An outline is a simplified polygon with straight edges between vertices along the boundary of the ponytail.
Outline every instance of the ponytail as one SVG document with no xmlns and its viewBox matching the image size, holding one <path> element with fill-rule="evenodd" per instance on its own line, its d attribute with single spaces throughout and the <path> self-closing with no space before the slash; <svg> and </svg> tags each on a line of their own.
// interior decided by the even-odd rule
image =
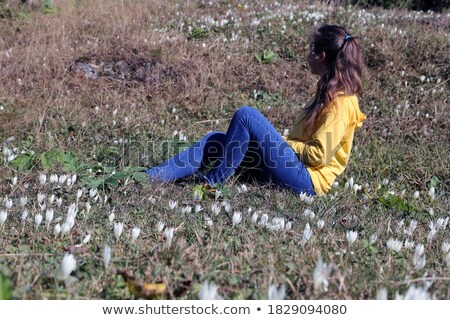
<svg viewBox="0 0 450 320">
<path fill-rule="evenodd" d="M 364 65 L 364 61 L 361 43 L 359 39 L 348 34 L 348 32 L 342 27 L 334 25 L 324 25 L 312 34 L 312 42 L 315 53 L 325 52 L 325 61 L 327 71 L 318 82 L 314 100 L 312 104 L 304 109 L 305 113 L 304 117 L 308 130 L 312 130 L 316 120 L 322 113 L 328 111 L 329 107 L 339 91 L 343 91 L 345 95 L 353 95 L 361 92 L 362 88 L 362 82 L 361 78 Z"/>
</svg>

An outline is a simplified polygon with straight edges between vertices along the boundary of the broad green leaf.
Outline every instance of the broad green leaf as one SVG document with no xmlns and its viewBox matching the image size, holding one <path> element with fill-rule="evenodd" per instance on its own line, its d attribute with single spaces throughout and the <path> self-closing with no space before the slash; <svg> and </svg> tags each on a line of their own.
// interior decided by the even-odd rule
<svg viewBox="0 0 450 320">
<path fill-rule="evenodd" d="M 378 197 L 378 200 L 385 205 L 398 210 L 407 211 L 414 211 L 418 210 L 404 200 L 399 197 L 388 192 L 385 192 L 382 197 Z"/>
<path fill-rule="evenodd" d="M 64 167 L 64 170 L 71 172 L 76 172 L 78 168 L 77 160 L 75 155 L 71 152 L 69 153 L 61 153 L 61 156 Z"/>
<path fill-rule="evenodd" d="M 149 177 L 147 173 L 143 172 L 137 172 L 132 175 L 132 179 L 136 181 L 142 185 L 143 186 L 147 185 L 148 181 L 149 181 Z"/>
<path fill-rule="evenodd" d="M 41 154 L 40 157 L 40 161 L 43 169 L 47 170 L 48 169 L 52 168 L 57 162 L 61 161 L 61 153 L 59 150 L 53 149 Z"/>
<path fill-rule="evenodd" d="M 104 183 L 110 186 L 114 187 L 118 187 L 119 185 L 119 181 L 118 179 L 113 177 L 109 177 L 104 180 Z"/>
<path fill-rule="evenodd" d="M 0 300 L 10 300 L 12 297 L 12 289 L 9 281 L 0 271 Z"/>
<path fill-rule="evenodd" d="M 104 184 L 104 180 L 103 178 L 99 178 L 83 177 L 81 180 L 81 181 L 86 187 L 91 188 L 97 188 Z"/>
<path fill-rule="evenodd" d="M 29 152 L 27 152 L 19 155 L 11 161 L 10 160 L 9 165 L 16 169 L 20 171 L 24 171 L 28 170 L 32 167 L 34 158 L 34 154 Z"/>
<path fill-rule="evenodd" d="M 264 50 L 263 54 L 263 58 L 262 61 L 267 64 L 273 62 L 277 59 L 277 55 L 271 50 Z"/>
</svg>

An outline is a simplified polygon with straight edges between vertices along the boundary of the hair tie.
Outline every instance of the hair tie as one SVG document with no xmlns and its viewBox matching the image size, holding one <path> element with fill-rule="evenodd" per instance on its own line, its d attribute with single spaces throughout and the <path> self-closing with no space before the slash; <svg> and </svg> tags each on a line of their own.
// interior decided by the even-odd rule
<svg viewBox="0 0 450 320">
<path fill-rule="evenodd" d="M 344 42 L 345 42 L 353 37 L 349 35 L 346 35 L 345 40 L 344 38 Z"/>
</svg>

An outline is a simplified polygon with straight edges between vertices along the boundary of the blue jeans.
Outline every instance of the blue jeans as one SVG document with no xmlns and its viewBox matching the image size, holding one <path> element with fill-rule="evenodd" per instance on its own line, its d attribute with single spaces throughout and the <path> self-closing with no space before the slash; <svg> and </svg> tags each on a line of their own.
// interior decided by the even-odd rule
<svg viewBox="0 0 450 320">
<path fill-rule="evenodd" d="M 199 141 L 158 166 L 145 171 L 150 175 L 151 180 L 166 182 L 174 181 L 200 172 L 209 166 L 211 167 L 206 175 L 200 175 L 201 179 L 212 185 L 216 183 L 223 184 L 232 174 L 237 173 L 241 174 L 248 179 L 250 178 L 262 182 L 273 183 L 283 188 L 287 188 L 297 193 L 303 192 L 312 195 L 316 194 L 308 171 L 295 152 L 285 141 L 279 133 L 259 111 L 251 107 L 243 106 L 236 111 L 226 133 L 215 131 L 208 133 Z"/>
</svg>

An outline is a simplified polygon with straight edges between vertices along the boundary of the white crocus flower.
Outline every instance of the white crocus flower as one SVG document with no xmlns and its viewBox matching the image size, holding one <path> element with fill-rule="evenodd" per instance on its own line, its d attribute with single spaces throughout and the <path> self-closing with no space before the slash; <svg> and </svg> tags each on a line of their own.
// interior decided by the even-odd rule
<svg viewBox="0 0 450 320">
<path fill-rule="evenodd" d="M 412 249 L 414 247 L 415 243 L 414 241 L 410 241 L 407 239 L 406 238 L 404 245 L 406 250 L 407 249 Z"/>
<path fill-rule="evenodd" d="M 14 176 L 11 181 L 12 185 L 12 186 L 16 186 L 18 181 L 18 177 L 16 176 Z"/>
<path fill-rule="evenodd" d="M 218 203 L 214 202 L 211 206 L 211 210 L 213 214 L 217 216 L 220 213 L 221 209 L 220 205 Z"/>
<path fill-rule="evenodd" d="M 208 226 L 213 226 L 213 222 L 211 218 L 209 216 L 205 215 L 204 217 L 205 221 L 205 224 Z"/>
<path fill-rule="evenodd" d="M 418 199 L 420 196 L 420 192 L 419 191 L 415 191 L 413 195 L 414 200 L 415 199 Z"/>
<path fill-rule="evenodd" d="M 414 261 L 413 262 L 415 270 L 418 271 L 424 268 L 424 267 L 426 263 L 426 258 L 425 254 Z"/>
<path fill-rule="evenodd" d="M 59 208 L 62 204 L 63 199 L 61 198 L 57 198 L 56 203 Z"/>
<path fill-rule="evenodd" d="M 217 292 L 217 285 L 213 282 L 209 283 L 208 281 L 204 281 L 200 288 L 199 297 L 200 300 L 222 300 L 222 298 Z"/>
<path fill-rule="evenodd" d="M 432 186 L 432 188 L 431 186 L 428 193 L 432 201 L 433 200 L 434 202 L 435 198 L 435 187 Z"/>
<path fill-rule="evenodd" d="M 390 238 L 387 242 L 387 248 L 398 253 L 399 252 L 400 252 L 403 246 L 403 242 L 402 241 Z"/>
<path fill-rule="evenodd" d="M 139 227 L 135 227 L 132 229 L 131 236 L 131 242 L 133 243 L 138 237 L 140 233 L 140 229 Z"/>
<path fill-rule="evenodd" d="M 437 219 L 435 225 L 436 223 L 436 229 L 440 229 L 445 230 L 446 227 L 448 222 L 449 217 L 445 218 L 441 217 Z"/>
<path fill-rule="evenodd" d="M 77 201 L 82 197 L 83 191 L 82 189 L 78 189 L 77 192 Z"/>
<path fill-rule="evenodd" d="M 266 226 L 268 222 L 269 218 L 268 214 L 263 214 L 261 217 L 259 222 L 258 225 Z"/>
<path fill-rule="evenodd" d="M 433 222 L 430 222 L 429 225 L 430 230 L 427 236 L 427 240 L 430 242 L 432 242 L 433 239 L 437 233 L 438 229 L 435 226 Z"/>
<path fill-rule="evenodd" d="M 173 200 L 169 200 L 169 209 L 173 210 L 177 207 L 178 203 L 179 202 L 175 200 L 175 201 Z"/>
<path fill-rule="evenodd" d="M 292 221 L 291 223 L 290 221 L 286 223 L 285 230 L 291 230 L 292 228 Z"/>
<path fill-rule="evenodd" d="M 39 204 L 40 204 L 44 201 L 45 197 L 45 194 L 39 193 L 38 192 L 37 199 Z"/>
<path fill-rule="evenodd" d="M 103 250 L 103 260 L 105 268 L 108 268 L 108 266 L 110 262 L 111 258 L 112 250 L 109 246 L 106 245 Z"/>
<path fill-rule="evenodd" d="M 57 235 L 61 232 L 61 227 L 59 223 L 55 225 L 54 230 L 54 234 Z"/>
<path fill-rule="evenodd" d="M 231 206 L 229 202 L 225 201 L 222 203 L 222 204 L 224 208 L 224 210 L 228 213 L 230 212 L 231 208 Z"/>
<path fill-rule="evenodd" d="M 192 209 L 192 207 L 190 206 L 186 206 L 182 208 L 181 213 L 183 214 L 187 214 L 191 213 Z"/>
<path fill-rule="evenodd" d="M 417 221 L 415 220 L 411 220 L 409 225 L 404 231 L 404 233 L 410 236 L 412 236 L 417 226 Z"/>
<path fill-rule="evenodd" d="M 43 218 L 41 214 L 36 214 L 35 217 L 34 221 L 35 221 L 36 228 L 38 228 L 41 223 Z"/>
<path fill-rule="evenodd" d="M 318 219 L 317 226 L 320 231 L 324 226 L 324 222 L 325 224 L 324 220 L 320 219 L 319 221 Z"/>
<path fill-rule="evenodd" d="M 22 207 L 26 206 L 27 202 L 28 202 L 28 198 L 25 196 L 23 197 L 21 197 L 20 200 L 20 204 Z"/>
<path fill-rule="evenodd" d="M 375 243 L 376 242 L 378 237 L 377 234 L 373 233 L 375 234 L 372 234 L 369 240 L 369 242 L 371 245 Z"/>
<path fill-rule="evenodd" d="M 385 288 L 380 288 L 377 292 L 376 300 L 377 299 L 378 300 L 388 300 L 388 296 L 387 289 Z"/>
<path fill-rule="evenodd" d="M 82 242 L 84 244 L 90 243 L 89 242 L 91 239 L 91 234 L 87 234 L 89 235 L 86 235 Z"/>
<path fill-rule="evenodd" d="M 197 204 L 196 206 L 195 204 L 194 212 L 197 213 L 203 210 L 204 209 L 200 206 L 202 205 Z"/>
<path fill-rule="evenodd" d="M 47 225 L 50 225 L 51 221 L 52 222 L 54 214 L 54 210 L 52 209 L 47 209 L 46 212 L 45 216 L 45 220 Z"/>
<path fill-rule="evenodd" d="M 112 224 L 113 224 L 113 223 L 115 216 L 114 212 L 112 212 L 108 217 L 109 223 Z"/>
<path fill-rule="evenodd" d="M 61 235 L 62 236 L 68 233 L 69 233 L 70 229 L 71 229 L 69 223 L 66 222 L 62 224 L 61 227 L 60 231 Z"/>
<path fill-rule="evenodd" d="M 39 181 L 41 185 L 44 185 L 45 184 L 47 179 L 46 174 L 42 173 L 39 175 Z"/>
<path fill-rule="evenodd" d="M 8 214 L 7 216 L 7 211 L 5 210 L 1 210 L 0 213 L 0 226 L 2 226 L 5 222 L 7 218 Z"/>
<path fill-rule="evenodd" d="M 158 232 L 162 232 L 164 230 L 165 224 L 163 221 L 159 221 L 157 225 L 157 230 Z"/>
<path fill-rule="evenodd" d="M 444 243 L 443 241 L 441 248 L 443 253 L 446 254 L 447 254 L 448 251 L 449 253 L 450 247 L 450 243 L 446 241 Z"/>
<path fill-rule="evenodd" d="M 55 199 L 55 195 L 53 193 L 48 199 L 48 201 L 49 205 L 53 204 L 53 203 Z"/>
<path fill-rule="evenodd" d="M 257 212 L 253 213 L 252 218 L 251 216 L 251 221 L 256 224 L 259 216 Z"/>
<path fill-rule="evenodd" d="M 90 188 L 89 193 L 90 198 L 94 198 L 97 194 L 97 189 L 91 189 Z"/>
<path fill-rule="evenodd" d="M 89 214 L 92 207 L 90 203 L 91 202 L 86 202 L 85 205 L 86 210 L 86 214 Z"/>
<path fill-rule="evenodd" d="M 59 179 L 57 174 L 51 174 L 50 177 L 50 183 L 54 184 L 58 182 Z"/>
<path fill-rule="evenodd" d="M 302 237 L 302 244 L 306 244 L 310 239 L 312 235 L 312 231 L 309 224 L 310 223 L 306 223 L 306 224 Z"/>
<path fill-rule="evenodd" d="M 10 199 L 7 199 L 5 203 L 5 207 L 8 209 L 11 209 L 13 205 L 13 200 L 9 198 Z"/>
<path fill-rule="evenodd" d="M 305 209 L 305 211 L 303 213 L 303 217 L 306 219 L 313 219 L 315 217 L 315 213 L 311 210 L 309 209 Z"/>
<path fill-rule="evenodd" d="M 237 225 L 238 224 L 242 221 L 242 213 L 237 211 L 236 213 L 235 211 L 232 217 L 232 222 L 233 226 Z"/>
<path fill-rule="evenodd" d="M 76 261 L 73 255 L 68 253 L 66 253 L 61 263 L 61 268 L 60 268 L 62 279 L 67 279 L 72 272 L 76 269 Z"/>
<path fill-rule="evenodd" d="M 174 228 L 166 228 L 164 232 L 166 238 L 166 242 L 169 247 L 170 247 L 171 244 L 173 239 L 174 232 Z"/>
<path fill-rule="evenodd" d="M 27 209 L 24 209 L 21 216 L 21 219 L 24 223 L 27 218 L 29 213 L 29 211 Z"/>
<path fill-rule="evenodd" d="M 318 261 L 317 261 L 315 270 L 314 271 L 313 276 L 314 290 L 317 292 L 323 289 L 323 291 L 327 292 L 328 291 L 328 287 L 329 281 L 328 282 L 329 275 L 331 271 L 331 266 L 324 263 L 323 262 L 321 255 L 319 255 Z"/>
<path fill-rule="evenodd" d="M 123 222 L 115 222 L 114 225 L 114 234 L 117 240 L 119 239 L 123 231 L 123 226 L 124 226 Z"/>
<path fill-rule="evenodd" d="M 356 231 L 347 231 L 346 234 L 346 238 L 348 242 L 349 245 L 352 245 L 355 241 L 357 237 L 357 235 L 358 235 Z"/>
<path fill-rule="evenodd" d="M 65 183 L 68 177 L 67 175 L 63 175 L 59 176 L 58 184 L 59 183 L 61 185 Z"/>
<path fill-rule="evenodd" d="M 248 187 L 244 184 L 241 184 L 241 185 L 237 187 L 237 189 L 238 193 L 244 193 L 248 191 Z"/>
<path fill-rule="evenodd" d="M 286 289 L 285 285 L 283 285 L 278 288 L 275 284 L 271 284 L 268 289 L 268 299 L 271 300 L 284 300 L 286 295 Z"/>
</svg>

